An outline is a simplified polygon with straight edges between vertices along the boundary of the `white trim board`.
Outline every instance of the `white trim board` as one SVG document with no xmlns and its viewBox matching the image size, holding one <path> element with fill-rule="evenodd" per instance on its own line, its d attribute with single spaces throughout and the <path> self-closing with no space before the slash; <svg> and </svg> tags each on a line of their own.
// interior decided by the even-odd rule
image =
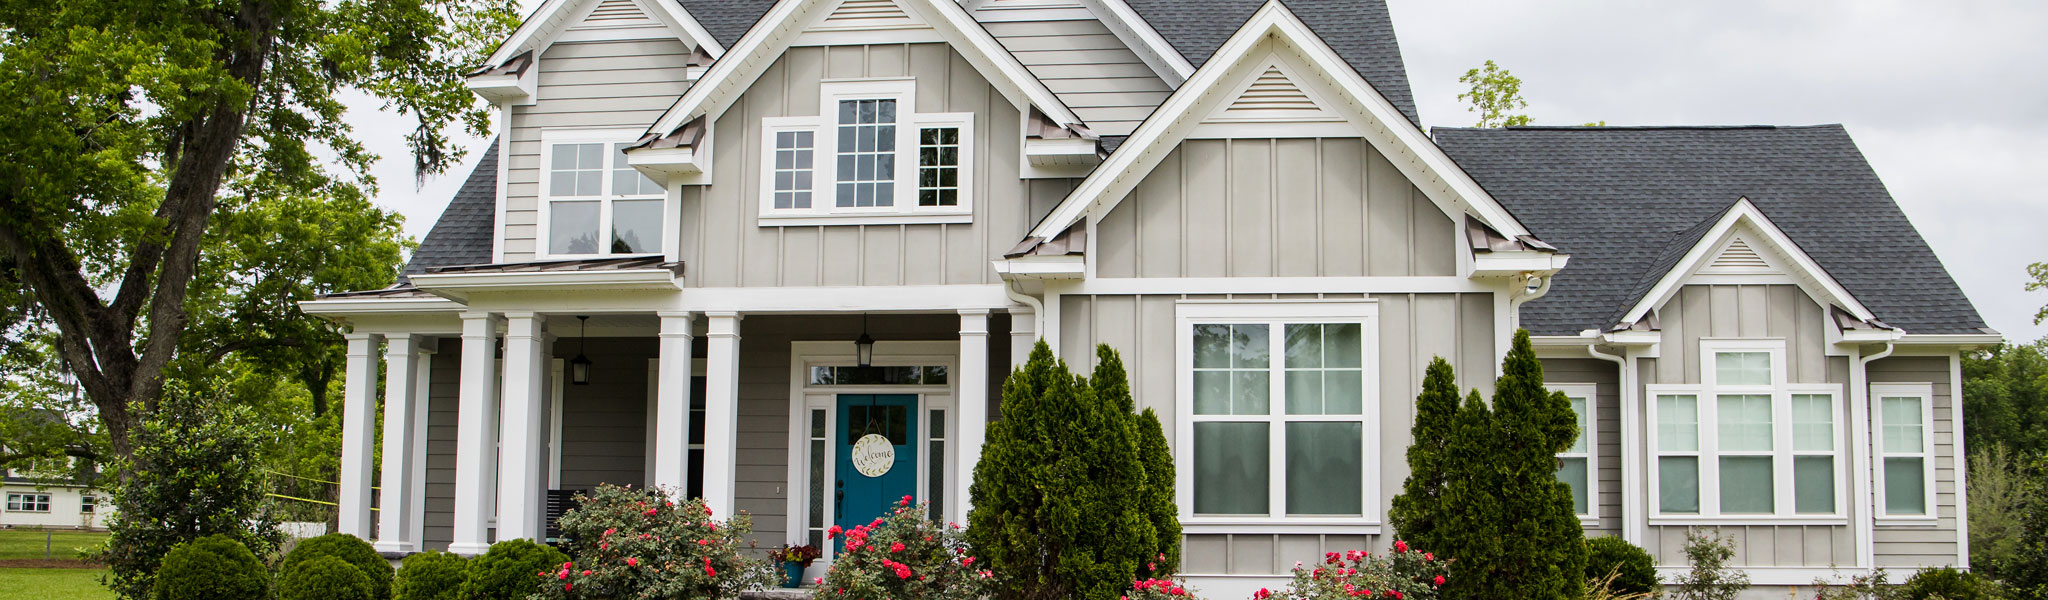
<svg viewBox="0 0 2048 600">
<path fill-rule="evenodd" d="M 536 58 L 550 45 L 570 28 L 581 21 L 603 0 L 548 0 L 527 17 L 513 33 L 497 47 L 485 62 L 486 66 L 497 66 L 528 50 L 534 51 Z M 671 0 L 634 0 L 643 12 L 676 32 L 678 38 L 696 48 L 700 48 L 716 59 L 726 50 L 693 16 L 678 3 Z"/>
<path fill-rule="evenodd" d="M 1620 319 L 1619 323 L 1635 323 L 1670 299 L 1697 273 L 1708 266 L 1733 239 L 1743 239 L 1777 270 L 1791 275 L 1814 301 L 1825 306 L 1838 305 L 1857 318 L 1866 321 L 1875 320 L 1874 315 L 1851 295 L 1766 216 L 1748 198 L 1739 198 L 1720 219 L 1655 286 Z"/>
</svg>

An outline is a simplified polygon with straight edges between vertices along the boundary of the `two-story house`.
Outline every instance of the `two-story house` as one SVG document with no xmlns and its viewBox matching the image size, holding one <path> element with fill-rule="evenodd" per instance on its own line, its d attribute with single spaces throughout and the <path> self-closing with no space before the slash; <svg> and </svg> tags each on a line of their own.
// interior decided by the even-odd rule
<svg viewBox="0 0 2048 600">
<path fill-rule="evenodd" d="M 349 325 L 340 527 L 393 554 L 440 548 L 473 555 L 495 540 L 544 537 L 549 498 L 602 483 L 671 486 L 705 498 L 717 513 L 750 512 L 760 543 L 822 542 L 828 526 L 868 522 L 892 499 L 910 494 L 948 521 L 965 521 L 971 477 L 1004 375 L 1041 338 L 1078 369 L 1091 367 L 1097 342 L 1122 351 L 1141 405 L 1159 410 L 1177 460 L 1187 575 L 1209 597 L 1241 597 L 1324 552 L 1391 545 L 1387 505 L 1400 486 L 1421 371 L 1433 355 L 1451 360 L 1464 388 L 1487 388 L 1516 327 L 1535 334 L 1552 385 L 1573 397 L 1586 434 L 1560 461 L 1590 535 L 1619 535 L 1681 570 L 1683 529 L 1708 525 L 1736 535 L 1739 565 L 1759 584 L 1796 585 L 1841 572 L 1967 564 L 1958 352 L 1997 341 L 1839 126 L 1421 129 L 1386 6 L 1372 0 L 547 0 L 468 81 L 498 111 L 497 136 L 393 288 L 327 296 L 304 308 Z"/>
</svg>

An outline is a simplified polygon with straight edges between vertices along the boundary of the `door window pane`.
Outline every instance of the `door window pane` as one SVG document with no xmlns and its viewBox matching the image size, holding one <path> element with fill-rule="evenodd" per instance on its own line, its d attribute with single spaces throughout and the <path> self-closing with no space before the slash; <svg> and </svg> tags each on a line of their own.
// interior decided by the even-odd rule
<svg viewBox="0 0 2048 600">
<path fill-rule="evenodd" d="M 1722 352 L 1716 354 L 1716 376 L 1718 385 L 1771 385 L 1773 381 L 1771 370 L 1770 352 Z"/>
<path fill-rule="evenodd" d="M 1696 397 L 1689 395 L 1667 395 L 1658 397 L 1658 451 L 1698 451 L 1698 418 Z"/>
<path fill-rule="evenodd" d="M 1833 467 L 1833 456 L 1801 456 L 1794 459 L 1795 511 L 1802 514 L 1831 514 L 1835 512 L 1835 477 Z"/>
<path fill-rule="evenodd" d="M 1792 404 L 1793 428 L 1793 451 L 1804 451 L 1825 452 L 1833 450 L 1833 406 L 1832 397 L 1825 395 L 1807 395 L 1793 395 Z"/>
<path fill-rule="evenodd" d="M 617 254 L 643 254 L 660 252 L 664 200 L 620 200 L 613 203 L 613 215 L 611 252 Z"/>
<path fill-rule="evenodd" d="M 1718 397 L 1719 447 L 1721 451 L 1756 452 L 1773 450 L 1771 395 L 1723 395 Z"/>
<path fill-rule="evenodd" d="M 599 217 L 602 202 L 594 201 L 557 201 L 550 203 L 550 217 L 549 250 L 551 254 L 595 254 L 599 252 Z"/>
<path fill-rule="evenodd" d="M 1695 514 L 1699 513 L 1698 476 L 1698 457 L 1660 457 L 1659 462 L 1659 502 L 1661 512 L 1675 514 Z"/>
<path fill-rule="evenodd" d="M 1298 422 L 1286 424 L 1287 513 L 1291 515 L 1357 515 L 1362 513 L 1362 479 L 1363 473 L 1362 424 L 1355 422 L 1338 423 L 1326 422 Z"/>
<path fill-rule="evenodd" d="M 1574 506 L 1576 514 L 1585 515 L 1590 514 L 1589 481 L 1588 458 L 1563 458 L 1558 473 L 1558 478 L 1571 486 Z"/>
<path fill-rule="evenodd" d="M 1917 457 L 1890 457 L 1884 459 L 1885 513 L 1889 515 L 1927 515 L 1925 496 L 1923 458 Z"/>
<path fill-rule="evenodd" d="M 1721 511 L 1725 514 L 1768 514 L 1774 512 L 1772 457 L 1746 457 L 1722 457 L 1719 462 Z"/>
<path fill-rule="evenodd" d="M 1208 515 L 1264 515 L 1269 513 L 1270 428 L 1264 423 L 1197 422 L 1193 424 L 1194 513 Z"/>
</svg>

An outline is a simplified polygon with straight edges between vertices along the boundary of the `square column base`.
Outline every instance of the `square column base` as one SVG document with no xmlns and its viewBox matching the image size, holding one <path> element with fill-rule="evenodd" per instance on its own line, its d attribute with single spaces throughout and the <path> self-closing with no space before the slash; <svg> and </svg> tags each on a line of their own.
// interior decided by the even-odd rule
<svg viewBox="0 0 2048 600">
<path fill-rule="evenodd" d="M 485 554 L 489 549 L 490 545 L 485 543 L 452 543 L 449 547 L 447 551 L 451 553 L 467 557 L 473 557 Z"/>
<path fill-rule="evenodd" d="M 380 541 L 373 542 L 373 548 L 381 554 L 411 554 L 417 551 L 412 542 L 400 541 Z"/>
</svg>

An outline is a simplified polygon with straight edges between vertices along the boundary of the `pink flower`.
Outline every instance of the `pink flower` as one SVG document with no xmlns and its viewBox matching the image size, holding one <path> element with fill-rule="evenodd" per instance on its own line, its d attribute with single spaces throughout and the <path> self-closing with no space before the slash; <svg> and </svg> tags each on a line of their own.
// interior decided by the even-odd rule
<svg viewBox="0 0 2048 600">
<path fill-rule="evenodd" d="M 818 585 L 822 585 L 824 581 L 824 577 L 818 577 L 814 579 L 814 583 Z"/>
<path fill-rule="evenodd" d="M 1156 563 L 1148 562 L 1147 567 L 1147 571 L 1156 571 L 1157 569 Z"/>
<path fill-rule="evenodd" d="M 976 559 L 976 558 L 971 556 L 965 558 L 962 563 L 965 566 L 971 566 Z"/>
<path fill-rule="evenodd" d="M 566 568 L 558 573 L 557 580 L 566 580 L 569 575 L 569 572 Z"/>
<path fill-rule="evenodd" d="M 601 535 L 608 536 L 617 532 L 616 528 L 609 528 Z"/>
<path fill-rule="evenodd" d="M 634 567 L 637 566 L 637 558 L 633 557 L 629 557 L 625 559 L 625 563 L 630 567 Z"/>
</svg>

